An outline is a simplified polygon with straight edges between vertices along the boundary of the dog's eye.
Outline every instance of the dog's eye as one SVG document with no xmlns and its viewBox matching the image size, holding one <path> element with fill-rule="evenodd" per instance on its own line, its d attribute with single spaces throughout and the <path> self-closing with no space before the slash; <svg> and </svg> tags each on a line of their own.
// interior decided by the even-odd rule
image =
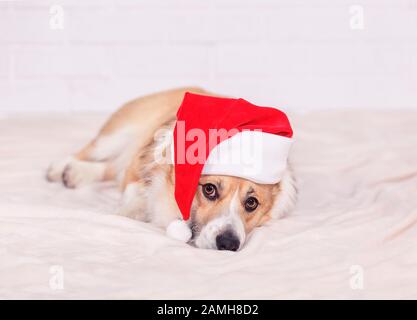
<svg viewBox="0 0 417 320">
<path fill-rule="evenodd" d="M 253 197 L 249 197 L 245 202 L 245 210 L 249 212 L 251 212 L 255 210 L 258 207 L 259 203 L 257 199 Z"/>
<path fill-rule="evenodd" d="M 203 193 L 206 198 L 210 200 L 215 200 L 218 196 L 218 194 L 216 186 L 214 184 L 208 183 L 209 184 L 204 184 L 202 188 L 203 189 Z"/>
</svg>

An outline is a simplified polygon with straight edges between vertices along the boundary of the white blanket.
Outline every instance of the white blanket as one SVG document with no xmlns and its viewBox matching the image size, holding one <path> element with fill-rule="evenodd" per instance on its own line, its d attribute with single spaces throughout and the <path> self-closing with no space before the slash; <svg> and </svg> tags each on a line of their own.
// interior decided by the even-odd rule
<svg viewBox="0 0 417 320">
<path fill-rule="evenodd" d="M 73 152 L 90 139 L 104 120 L 105 115 L 41 115 L 0 117 L 0 298 L 140 298 L 227 298 L 234 299 L 271 298 L 417 298 L 417 112 L 353 112 L 325 112 L 290 116 L 294 125 L 296 142 L 293 149 L 292 162 L 297 174 L 299 197 L 297 208 L 292 215 L 255 230 L 243 249 L 238 253 L 197 249 L 166 237 L 163 231 L 145 223 L 114 215 L 120 195 L 113 184 L 96 185 L 73 191 L 45 181 L 44 174 L 49 162 Z"/>
</svg>

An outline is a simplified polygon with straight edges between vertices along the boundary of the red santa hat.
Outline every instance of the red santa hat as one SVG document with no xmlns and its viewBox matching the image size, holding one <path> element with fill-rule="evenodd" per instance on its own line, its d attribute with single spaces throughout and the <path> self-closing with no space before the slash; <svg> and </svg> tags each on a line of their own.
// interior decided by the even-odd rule
<svg viewBox="0 0 417 320">
<path fill-rule="evenodd" d="M 240 177 L 262 184 L 274 184 L 280 181 L 287 165 L 287 159 L 292 140 L 293 132 L 287 116 L 281 111 L 274 108 L 256 106 L 243 99 L 223 98 L 193 94 L 187 92 L 177 113 L 177 120 L 174 131 L 174 142 L 175 190 L 175 198 L 184 220 L 189 218 L 192 203 L 201 174 L 216 175 L 224 175 Z"/>
</svg>

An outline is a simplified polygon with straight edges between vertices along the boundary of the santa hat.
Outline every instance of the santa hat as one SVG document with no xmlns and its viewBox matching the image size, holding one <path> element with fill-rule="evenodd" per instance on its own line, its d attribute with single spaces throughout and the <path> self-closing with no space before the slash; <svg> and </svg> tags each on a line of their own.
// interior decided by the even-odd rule
<svg viewBox="0 0 417 320">
<path fill-rule="evenodd" d="M 243 99 L 225 98 L 193 94 L 187 92 L 177 113 L 177 120 L 174 131 L 175 199 L 185 221 L 189 218 L 192 203 L 201 174 L 234 176 L 243 178 L 262 184 L 274 184 L 280 182 L 287 165 L 287 159 L 292 140 L 293 132 L 287 116 L 281 111 L 274 108 L 256 106 Z"/>
</svg>

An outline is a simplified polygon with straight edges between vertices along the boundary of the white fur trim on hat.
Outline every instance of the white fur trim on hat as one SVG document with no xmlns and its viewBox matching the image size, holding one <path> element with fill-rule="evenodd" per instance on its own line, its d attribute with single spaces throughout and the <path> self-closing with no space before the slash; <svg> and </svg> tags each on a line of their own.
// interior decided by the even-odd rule
<svg viewBox="0 0 417 320">
<path fill-rule="evenodd" d="M 266 133 L 261 131 L 242 131 L 223 141 L 213 148 L 203 168 L 202 174 L 211 175 L 226 175 L 244 178 L 260 184 L 274 184 L 280 181 L 286 169 L 289 151 L 292 143 L 292 139 L 278 135 Z"/>
</svg>

